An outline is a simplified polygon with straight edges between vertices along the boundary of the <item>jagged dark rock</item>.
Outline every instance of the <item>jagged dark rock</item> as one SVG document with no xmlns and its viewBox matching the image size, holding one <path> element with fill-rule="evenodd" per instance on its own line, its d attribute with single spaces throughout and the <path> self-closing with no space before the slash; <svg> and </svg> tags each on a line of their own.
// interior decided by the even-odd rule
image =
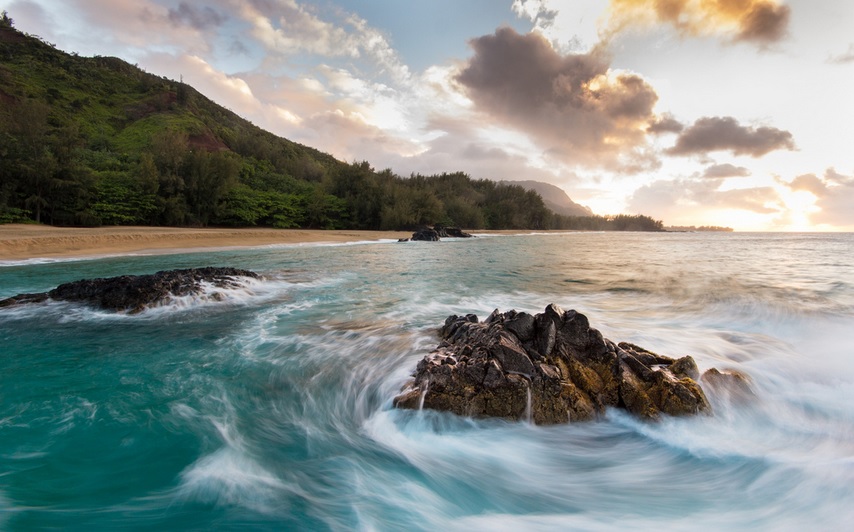
<svg viewBox="0 0 854 532">
<path fill-rule="evenodd" d="M 190 269 L 161 271 L 150 275 L 128 276 L 82 280 L 63 284 L 48 292 L 33 294 L 22 294 L 0 301 L 0 308 L 21 304 L 42 302 L 48 300 L 79 302 L 104 310 L 119 311 L 135 313 L 177 297 L 200 294 L 204 289 L 203 283 L 211 284 L 218 288 L 232 288 L 240 286 L 238 277 L 260 278 L 257 274 L 251 271 L 226 267 L 205 267 Z"/>
<path fill-rule="evenodd" d="M 410 240 L 415 241 L 439 241 L 440 239 L 438 232 L 430 228 L 424 228 L 414 232 Z"/>
<path fill-rule="evenodd" d="M 446 227 L 440 224 L 438 224 L 432 228 L 426 227 L 420 229 L 414 233 L 410 240 L 415 241 L 438 241 L 442 238 L 474 238 L 474 236 L 468 233 L 464 232 L 459 228 L 455 227 Z"/>
<path fill-rule="evenodd" d="M 670 358 L 626 342 L 616 344 L 591 327 L 586 316 L 573 310 L 565 311 L 553 304 L 536 316 L 512 310 L 502 314 L 497 310 L 481 322 L 473 315 L 448 317 L 440 330 L 442 340 L 438 347 L 419 362 L 412 379 L 394 400 L 395 406 L 401 408 L 429 408 L 474 417 L 530 418 L 535 424 L 551 424 L 594 419 L 608 408 L 622 408 L 644 419 L 656 420 L 662 415 L 681 416 L 712 412 L 709 403 L 697 380 L 700 371 L 692 357 Z M 748 392 L 747 379 L 739 374 L 724 374 L 710 370 L 702 378 L 716 386 L 728 386 L 742 395 Z"/>
<path fill-rule="evenodd" d="M 433 229 L 438 233 L 441 238 L 474 238 L 474 236 L 468 233 L 464 232 L 458 227 L 448 227 L 440 224 L 436 224 Z"/>
</svg>

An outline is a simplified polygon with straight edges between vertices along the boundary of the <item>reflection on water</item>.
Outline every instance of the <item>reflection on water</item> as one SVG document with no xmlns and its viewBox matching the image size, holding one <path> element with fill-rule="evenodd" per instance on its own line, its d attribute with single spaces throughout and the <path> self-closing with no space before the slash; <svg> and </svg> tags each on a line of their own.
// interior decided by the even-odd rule
<svg viewBox="0 0 854 532">
<path fill-rule="evenodd" d="M 128 317 L 58 303 L 0 311 L 0 528 L 118 528 L 407 529 L 756 529 L 837 528 L 854 520 L 854 364 L 851 353 L 854 275 L 846 263 L 854 245 L 851 235 L 576 233 L 421 243 L 305 247 L 3 266 L 0 296 L 44 290 L 73 279 L 207 265 L 245 267 L 265 274 L 265 280 L 228 293 L 218 305 L 201 298 Z M 496 308 L 539 312 L 550 302 L 584 312 L 606 337 L 633 342 L 670 356 L 693 354 L 701 368 L 730 367 L 750 374 L 757 398 L 748 404 L 712 395 L 716 416 L 648 424 L 614 411 L 601 422 L 542 427 L 492 420 L 474 420 L 431 411 L 395 411 L 390 403 L 418 361 L 437 342 L 434 331 L 447 315 L 473 312 L 483 317 Z"/>
</svg>

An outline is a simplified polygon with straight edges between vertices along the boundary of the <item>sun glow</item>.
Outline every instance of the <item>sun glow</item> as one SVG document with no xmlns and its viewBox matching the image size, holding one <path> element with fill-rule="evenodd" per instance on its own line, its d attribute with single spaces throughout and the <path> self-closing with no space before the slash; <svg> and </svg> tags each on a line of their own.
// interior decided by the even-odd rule
<svg viewBox="0 0 854 532">
<path fill-rule="evenodd" d="M 788 213 L 789 223 L 785 230 L 792 231 L 811 231 L 816 229 L 810 221 L 810 216 L 821 210 L 815 204 L 817 198 L 813 193 L 803 190 L 793 191 L 783 188 L 780 192 Z"/>
</svg>

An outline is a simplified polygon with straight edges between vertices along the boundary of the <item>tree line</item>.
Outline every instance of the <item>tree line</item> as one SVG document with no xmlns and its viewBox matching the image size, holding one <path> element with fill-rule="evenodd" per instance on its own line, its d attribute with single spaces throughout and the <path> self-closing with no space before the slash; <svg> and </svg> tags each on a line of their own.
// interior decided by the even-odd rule
<svg viewBox="0 0 854 532">
<path fill-rule="evenodd" d="M 662 230 L 662 223 L 645 216 L 569 217 L 552 214 L 537 193 L 518 186 L 473 178 L 461 172 L 401 177 L 388 169 L 377 171 L 367 162 L 344 163 L 320 151 L 277 137 L 207 99 L 188 85 L 150 74 L 115 57 L 85 58 L 63 52 L 37 38 L 17 32 L 5 11 L 0 22 L 0 193 L 0 223 L 29 221 L 64 226 L 132 225 L 339 228 L 406 230 L 437 224 L 474 229 Z"/>
<path fill-rule="evenodd" d="M 268 159 L 255 158 L 247 147 L 245 156 L 231 150 L 210 150 L 191 143 L 188 133 L 170 129 L 153 134 L 147 146 L 135 155 L 93 148 L 75 126 L 51 127 L 49 107 L 41 102 L 28 100 L 6 108 L 0 115 L 0 175 L 4 176 L 0 188 L 0 223 L 31 221 L 63 226 L 133 225 L 338 228 L 389 230 L 413 230 L 421 226 L 439 224 L 475 229 L 662 230 L 661 223 L 645 216 L 570 217 L 553 214 L 535 191 L 484 179 L 474 179 L 462 172 L 402 177 L 389 170 L 375 171 L 368 162 L 342 163 L 328 169 L 309 160 L 297 161 L 298 178 Z"/>
</svg>

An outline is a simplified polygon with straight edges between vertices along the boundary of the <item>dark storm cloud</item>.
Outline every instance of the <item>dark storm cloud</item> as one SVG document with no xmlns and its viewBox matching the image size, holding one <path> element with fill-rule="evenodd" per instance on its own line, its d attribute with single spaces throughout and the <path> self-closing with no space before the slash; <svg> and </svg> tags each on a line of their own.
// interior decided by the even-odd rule
<svg viewBox="0 0 854 532">
<path fill-rule="evenodd" d="M 725 164 L 718 164 L 707 167 L 703 174 L 703 177 L 710 178 L 720 178 L 743 177 L 749 176 L 750 172 L 747 168 L 735 166 L 731 164 L 727 163 Z"/>
<path fill-rule="evenodd" d="M 678 138 L 675 145 L 666 152 L 672 155 L 683 155 L 702 154 L 713 151 L 729 151 L 736 155 L 749 155 L 753 157 L 759 157 L 775 150 L 783 149 L 794 150 L 795 146 L 790 132 L 771 127 L 761 127 L 755 128 L 740 125 L 734 117 L 705 117 L 699 119 L 691 126 L 684 130 Z"/>
<path fill-rule="evenodd" d="M 547 153 L 555 154 L 564 161 L 593 166 L 616 168 L 637 157 L 633 152 L 645 144 L 645 128 L 655 120 L 652 110 L 658 98 L 657 94 L 645 80 L 636 74 L 610 71 L 608 55 L 598 49 L 586 54 L 560 54 L 538 33 L 522 35 L 506 27 L 470 42 L 475 54 L 456 77 L 478 109 L 497 124 L 511 126 L 527 133 Z"/>
</svg>

